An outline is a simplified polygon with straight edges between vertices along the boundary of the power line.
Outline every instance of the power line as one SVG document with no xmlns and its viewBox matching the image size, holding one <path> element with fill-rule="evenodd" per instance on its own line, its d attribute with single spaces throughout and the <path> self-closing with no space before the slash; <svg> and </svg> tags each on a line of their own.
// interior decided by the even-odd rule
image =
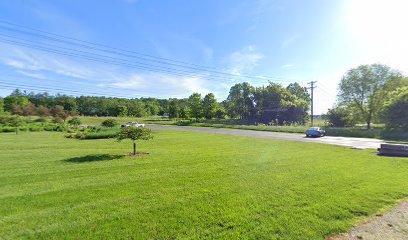
<svg viewBox="0 0 408 240">
<path fill-rule="evenodd" d="M 23 90 L 42 91 L 52 91 L 56 93 L 68 93 L 74 95 L 84 95 L 88 94 L 89 95 L 102 97 L 105 96 L 116 98 L 127 98 L 125 97 L 131 98 L 135 98 L 135 96 L 143 96 L 140 94 L 134 94 L 134 96 L 123 96 L 121 93 L 121 96 L 116 95 L 107 93 L 99 93 L 84 91 L 79 91 L 71 89 L 68 89 L 64 88 L 64 89 L 52 87 L 53 86 L 34 86 L 22 84 L 12 84 L 1 82 L 0 81 L 0 86 L 7 89 L 13 89 L 22 88 Z"/>
<path fill-rule="evenodd" d="M 125 59 L 112 58 L 112 57 L 81 51 L 76 50 L 62 47 L 58 47 L 61 49 L 65 49 L 70 51 L 64 51 L 52 48 L 41 46 L 36 45 L 29 43 L 11 40 L 10 39 L 0 38 L 0 42 L 3 42 L 8 44 L 21 46 L 56 54 L 73 57 L 98 62 L 114 65 L 128 67 L 132 68 L 136 68 L 165 73 L 169 73 L 171 75 L 186 77 L 199 78 L 209 80 L 215 80 L 228 83 L 233 83 L 232 79 L 226 80 L 225 81 L 226 77 L 211 77 L 204 75 L 197 75 L 193 73 L 180 70 L 174 69 L 158 66 L 150 66 L 146 64 L 140 63 L 136 64 L 126 63 Z M 50 44 L 42 44 L 48 46 Z M 56 47 L 55 45 L 51 47 Z M 285 82 L 284 80 L 280 82 Z M 90 56 L 86 54 L 90 54 Z M 91 55 L 96 55 L 96 56 Z"/>
<path fill-rule="evenodd" d="M 225 72 L 217 70 L 217 71 L 211 70 L 216 68 L 214 68 L 180 61 L 169 59 L 157 57 L 154 56 L 126 50 L 109 46 L 103 44 L 95 43 L 61 35 L 56 34 L 33 28 L 17 24 L 2 20 L 0 22 L 7 25 L 21 28 L 26 29 L 37 32 L 44 33 L 48 35 L 54 36 L 54 38 L 41 34 L 23 31 L 18 29 L 13 29 L 9 27 L 2 27 L 9 30 L 22 33 L 27 35 L 34 35 L 53 41 L 64 42 L 68 44 L 80 46 L 88 48 L 95 50 L 102 51 L 129 57 L 140 58 L 144 60 L 157 62 L 168 65 L 176 66 L 184 68 L 188 68 L 196 70 L 203 70 L 214 74 L 218 74 L 225 75 L 237 78 L 245 78 L 265 80 L 281 81 L 285 78 L 275 77 L 261 76 L 257 76 L 246 74 L 242 74 L 242 75 Z M 69 42 L 63 39 L 68 39 L 72 41 Z M 99 46 L 98 48 L 92 46 Z M 99 47 L 103 47 L 105 49 L 99 48 Z M 179 64 L 171 63 L 175 62 Z"/>
</svg>

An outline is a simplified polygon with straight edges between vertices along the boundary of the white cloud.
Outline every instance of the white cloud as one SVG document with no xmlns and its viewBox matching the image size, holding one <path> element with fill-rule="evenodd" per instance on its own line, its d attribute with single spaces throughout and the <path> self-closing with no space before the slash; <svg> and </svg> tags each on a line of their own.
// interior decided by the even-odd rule
<svg viewBox="0 0 408 240">
<path fill-rule="evenodd" d="M 284 49 L 286 48 L 295 42 L 298 38 L 298 37 L 299 36 L 296 35 L 292 36 L 288 38 L 285 39 L 281 44 L 281 48 Z"/>
<path fill-rule="evenodd" d="M 259 61 L 263 59 L 265 57 L 260 53 L 258 52 L 254 46 L 250 45 L 238 51 L 234 52 L 227 57 L 227 62 L 229 66 L 230 72 L 234 74 L 241 74 L 245 72 L 249 72 L 253 70 L 259 63 Z"/>
<path fill-rule="evenodd" d="M 52 55 L 47 55 L 37 52 L 33 54 L 18 48 L 13 48 L 6 56 L 2 56 L 2 59 L 5 64 L 11 67 L 21 70 L 29 70 L 31 75 L 36 74 L 41 74 L 45 71 L 66 76 L 84 79 L 88 79 L 95 75 L 93 72 L 83 67 L 76 63 L 66 60 L 60 60 L 56 57 Z M 26 71 L 24 75 L 28 76 Z"/>
<path fill-rule="evenodd" d="M 286 69 L 288 68 L 291 68 L 295 66 L 294 64 L 285 64 L 280 67 Z"/>
<path fill-rule="evenodd" d="M 197 92 L 202 94 L 206 94 L 210 92 L 206 86 L 209 82 L 204 78 L 192 77 L 184 76 L 186 77 L 180 76 L 180 77 L 172 75 L 156 73 L 146 73 L 142 74 L 133 74 L 127 77 L 123 77 L 122 79 L 118 78 L 110 83 L 105 83 L 97 85 L 102 88 L 110 88 L 110 87 L 123 89 L 130 90 L 136 90 L 140 92 L 147 91 L 151 91 L 151 89 L 154 89 L 154 95 L 158 97 L 162 97 L 166 98 L 171 97 L 187 97 L 193 93 L 193 92 Z"/>
<path fill-rule="evenodd" d="M 17 72 L 25 76 L 33 78 L 42 79 L 46 79 L 46 76 L 43 74 L 35 72 L 29 72 L 20 70 L 18 71 Z"/>
</svg>

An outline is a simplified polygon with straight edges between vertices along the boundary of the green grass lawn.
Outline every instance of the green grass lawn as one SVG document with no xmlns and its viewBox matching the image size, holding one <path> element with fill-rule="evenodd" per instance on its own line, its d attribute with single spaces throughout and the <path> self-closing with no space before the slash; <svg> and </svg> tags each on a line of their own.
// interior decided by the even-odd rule
<svg viewBox="0 0 408 240">
<path fill-rule="evenodd" d="M 131 142 L 125 141 L 119 143 L 112 139 L 92 140 L 67 139 L 57 132 L 9 133 L 0 133 L 0 239 L 22 238 L 43 239 L 108 239 L 112 238 L 135 239 L 158 238 L 162 239 L 187 238 L 229 239 L 240 238 L 263 239 L 320 239 L 332 234 L 347 231 L 356 221 L 390 207 L 408 196 L 408 158 L 379 157 L 373 154 L 374 150 L 354 150 L 337 146 L 190 132 L 178 131 L 155 132 L 155 140 L 138 143 L 139 151 L 151 153 L 142 158 L 130 158 L 122 156 L 132 150 Z"/>
</svg>

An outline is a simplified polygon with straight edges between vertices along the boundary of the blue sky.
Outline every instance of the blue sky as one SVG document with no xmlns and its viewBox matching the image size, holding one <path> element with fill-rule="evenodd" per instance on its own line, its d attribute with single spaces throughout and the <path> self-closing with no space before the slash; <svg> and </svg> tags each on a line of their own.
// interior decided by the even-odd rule
<svg viewBox="0 0 408 240">
<path fill-rule="evenodd" d="M 72 95 L 97 95 L 132 97 L 187 97 L 193 92 L 214 92 L 219 100 L 225 99 L 231 86 L 238 82 L 247 81 L 257 86 L 265 84 L 270 80 L 284 85 L 296 81 L 305 87 L 309 81 L 318 81 L 315 96 L 315 113 L 322 113 L 334 104 L 337 85 L 345 71 L 360 64 L 383 63 L 407 73 L 408 39 L 407 17 L 404 11 L 408 6 L 405 0 L 312 0 L 308 1 L 282 0 L 271 1 L 257 0 L 156 1 L 152 0 L 82 1 L 77 0 L 65 1 L 0 1 L 0 97 L 9 94 L 14 86 L 38 91 L 45 90 L 52 93 L 60 92 Z M 121 57 L 121 64 L 86 59 L 82 57 L 57 54 L 49 50 L 43 51 L 31 46 L 51 46 L 55 49 L 75 48 L 75 52 L 85 50 L 72 44 L 52 41 L 34 35 L 18 33 L 15 29 L 44 34 L 50 33 L 122 49 L 133 55 L 130 51 L 149 55 L 157 58 L 145 57 L 140 59 L 108 54 L 111 57 Z M 168 72 L 150 68 L 151 64 L 173 69 Z M 10 42 L 10 36 L 14 40 L 26 42 L 24 46 Z M 186 72 L 181 72 L 177 65 L 187 65 Z M 36 32 L 9 23 L 47 32 Z M 107 55 L 103 52 L 85 49 L 93 53 Z M 229 73 L 221 76 L 210 71 Z M 140 62 L 148 68 L 135 67 Z"/>
</svg>

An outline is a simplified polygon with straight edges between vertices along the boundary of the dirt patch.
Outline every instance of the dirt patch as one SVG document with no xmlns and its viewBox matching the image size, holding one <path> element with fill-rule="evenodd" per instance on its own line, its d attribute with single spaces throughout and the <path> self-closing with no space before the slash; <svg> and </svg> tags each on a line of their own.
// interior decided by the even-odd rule
<svg viewBox="0 0 408 240">
<path fill-rule="evenodd" d="M 138 158 L 140 158 L 145 156 L 149 154 L 150 153 L 140 153 L 132 154 L 134 153 L 129 153 L 128 152 L 127 157 Z"/>
<path fill-rule="evenodd" d="M 371 218 L 361 225 L 355 227 L 348 233 L 343 234 L 336 236 L 327 238 L 327 240 L 357 240 L 361 239 L 374 240 L 383 240 L 387 239 L 398 240 L 408 240 L 408 202 L 404 202 L 387 213 L 381 216 Z"/>
</svg>

